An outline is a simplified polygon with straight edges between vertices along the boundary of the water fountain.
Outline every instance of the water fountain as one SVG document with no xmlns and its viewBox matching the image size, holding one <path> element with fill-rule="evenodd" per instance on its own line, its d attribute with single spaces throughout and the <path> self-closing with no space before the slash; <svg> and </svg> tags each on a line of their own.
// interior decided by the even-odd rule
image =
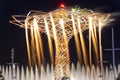
<svg viewBox="0 0 120 80">
<path fill-rule="evenodd" d="M 13 79 L 16 80 L 54 80 L 54 70 L 52 66 L 51 67 L 47 66 L 46 70 L 42 65 L 41 67 L 41 71 L 39 71 L 39 69 L 36 65 L 35 69 L 31 68 L 30 70 L 28 67 L 24 66 L 20 67 L 21 66 L 16 66 L 15 70 L 16 78 L 17 79 Z M 92 79 L 97 80 L 102 80 L 102 76 L 100 76 L 101 73 L 99 67 L 92 66 L 93 70 L 91 72 L 89 67 L 87 67 L 87 70 L 84 66 L 80 66 L 80 65 L 78 62 L 77 66 L 76 68 L 74 64 L 73 63 L 71 69 L 70 80 L 94 80 Z M 10 65 L 4 66 L 0 65 L 0 69 L 2 72 L 2 74 L 4 78 L 4 80 L 13 80 L 11 72 L 12 67 Z M 114 78 L 114 73 L 111 69 L 112 67 L 112 65 L 108 66 L 107 65 L 104 69 L 104 73 L 103 80 L 113 80 Z M 120 65 L 118 65 L 117 70 L 118 73 L 120 73 Z M 110 66 L 111 68 L 109 68 Z"/>
<path fill-rule="evenodd" d="M 87 79 L 93 80 L 93 76 L 97 73 L 99 74 L 100 73 L 98 69 L 97 68 L 97 72 L 95 69 L 92 62 L 92 53 L 91 49 L 92 45 L 91 43 L 93 40 L 93 46 L 95 50 L 95 56 L 97 61 L 101 61 L 100 62 L 102 68 L 102 53 L 101 51 L 99 55 L 98 48 L 98 43 L 96 31 L 96 27 L 99 27 L 99 32 L 101 29 L 101 27 L 107 23 L 108 23 L 112 20 L 107 18 L 110 16 L 107 14 L 95 12 L 91 10 L 85 9 L 81 9 L 77 7 L 75 8 L 62 8 L 49 12 L 34 11 L 30 11 L 27 15 L 28 16 L 18 15 L 14 15 L 12 16 L 14 20 L 10 21 L 11 23 L 19 26 L 23 28 L 25 28 L 26 40 L 28 53 L 29 65 L 31 67 L 34 65 L 38 65 L 38 66 L 41 70 L 42 74 L 34 75 L 32 69 L 29 73 L 29 71 L 26 71 L 26 73 L 27 77 L 30 72 L 31 78 L 33 80 L 40 76 L 41 79 L 44 80 L 44 78 L 49 78 L 51 76 L 49 75 L 53 76 L 51 80 L 53 79 L 56 80 L 68 79 L 70 78 L 72 80 L 78 80 L 78 77 L 77 79 L 79 73 L 82 72 L 80 78 L 83 80 L 89 80 Z M 74 68 L 73 66 L 71 70 L 70 69 L 70 65 L 69 50 L 68 46 L 69 42 L 72 37 L 73 35 L 75 39 L 77 53 L 79 62 L 84 64 L 84 67 L 81 68 L 81 72 L 77 67 L 78 73 Z M 41 33 L 45 33 L 47 34 L 49 49 L 50 53 L 51 63 L 53 65 L 52 74 L 50 74 L 49 70 L 48 68 L 48 73 L 45 72 L 42 67 L 42 63 L 44 63 L 44 57 L 43 46 L 42 42 Z M 89 59 L 86 51 L 86 47 L 84 39 L 82 32 L 87 29 L 89 29 Z M 54 39 L 55 45 L 56 50 L 55 61 L 54 60 L 52 40 L 50 39 Z M 21 74 L 21 76 L 22 80 L 24 80 L 24 69 Z M 99 40 L 100 42 L 101 40 L 101 38 L 99 34 Z M 100 51 L 102 50 L 101 46 L 101 42 L 100 44 Z M 75 73 L 77 75 L 75 75 L 71 73 Z M 49 77 L 44 77 L 48 75 Z M 98 33 L 101 34 L 100 32 Z M 73 68 L 73 72 L 72 70 Z"/>
</svg>

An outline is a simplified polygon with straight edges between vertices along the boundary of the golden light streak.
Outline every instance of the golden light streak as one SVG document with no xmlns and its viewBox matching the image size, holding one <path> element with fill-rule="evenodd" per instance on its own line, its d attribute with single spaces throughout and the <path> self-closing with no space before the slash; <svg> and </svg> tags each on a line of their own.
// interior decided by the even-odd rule
<svg viewBox="0 0 120 80">
<path fill-rule="evenodd" d="M 82 32 L 81 25 L 80 24 L 80 20 L 81 19 L 77 18 L 78 26 L 79 34 L 81 43 L 83 54 L 84 61 L 86 68 L 88 65 L 88 60 L 87 56 L 85 43 L 84 38 Z"/>
<path fill-rule="evenodd" d="M 99 40 L 100 52 L 100 59 L 101 71 L 102 69 L 103 64 L 102 61 L 103 63 L 102 56 L 102 47 L 101 36 L 101 32 L 102 24 L 100 18 L 99 21 Z"/>
<path fill-rule="evenodd" d="M 96 41 L 98 41 L 97 38 L 96 25 L 97 27 L 96 23 L 98 22 L 94 21 L 93 26 L 94 26 L 94 30 L 95 36 Z M 94 18 L 95 19 L 97 19 L 96 15 Z M 97 43 L 98 46 L 98 42 Z"/>
<path fill-rule="evenodd" d="M 74 17 L 75 16 L 71 15 L 72 21 L 73 30 L 74 34 L 75 42 L 77 51 L 78 59 L 80 62 L 81 64 L 82 60 L 82 59 L 81 55 L 82 57 L 81 53 L 80 49 L 81 51 L 80 47 L 80 43 L 78 37 L 77 33 L 78 35 L 78 33 L 76 29 Z"/>
<path fill-rule="evenodd" d="M 92 25 L 92 19 L 93 18 L 89 17 L 89 54 L 90 64 L 90 68 L 92 68 L 92 58 L 91 45 L 91 37 Z"/>
<path fill-rule="evenodd" d="M 99 60 L 99 56 L 98 49 L 98 42 L 96 29 L 96 23 L 94 21 L 94 30 L 93 28 L 94 32 L 94 38 L 95 36 L 94 40 L 95 38 L 96 50 L 95 48 L 96 52 L 95 50 L 97 58 L 95 59 Z"/>
<path fill-rule="evenodd" d="M 93 28 L 91 31 L 92 35 L 90 36 L 92 36 L 92 40 L 94 48 L 95 54 L 96 57 L 95 57 L 98 62 L 99 57 L 98 59 L 98 47 L 95 35 L 95 32 Z"/>
<path fill-rule="evenodd" d="M 34 30 L 32 26 L 31 27 L 30 32 L 31 30 L 30 34 L 31 32 L 31 44 L 32 50 L 31 48 L 31 53 L 35 53 L 35 43 L 34 34 Z M 34 54 L 31 54 L 33 64 L 32 62 L 32 66 L 34 64 L 36 64 L 36 56 L 38 55 Z"/>
<path fill-rule="evenodd" d="M 96 26 L 97 21 L 94 20 L 98 20 L 97 19 L 96 15 L 94 18 L 93 27 L 93 31 L 92 32 L 94 37 L 93 38 L 92 37 L 94 46 L 95 50 L 96 58 L 97 62 L 99 59 L 98 47 L 98 43 L 97 36 L 96 28 L 97 24 Z"/>
<path fill-rule="evenodd" d="M 57 44 L 58 40 L 57 39 L 57 35 L 55 25 L 54 20 L 52 16 L 53 15 L 49 13 L 52 26 L 54 39 L 55 43 L 55 47 Z M 56 46 L 56 48 L 57 48 L 57 47 Z"/>
<path fill-rule="evenodd" d="M 34 18 L 33 22 L 34 30 L 35 42 L 36 48 L 36 52 L 38 60 L 38 64 L 40 67 L 41 63 L 41 60 L 40 49 L 38 41 L 37 31 L 38 29 L 38 25 L 36 19 Z"/>
<path fill-rule="evenodd" d="M 26 41 L 28 54 L 28 60 L 30 68 L 31 66 L 31 62 L 30 49 L 29 41 L 28 34 L 28 29 L 27 24 L 27 20 L 25 20 L 25 29 Z"/>
<path fill-rule="evenodd" d="M 50 35 L 49 29 L 48 26 L 49 28 L 46 18 L 44 18 L 45 26 L 46 31 L 47 35 L 49 48 L 50 52 L 51 63 L 53 64 L 54 63 L 54 59 L 53 50 L 52 41 Z"/>
<path fill-rule="evenodd" d="M 37 31 L 38 43 L 40 50 L 41 60 L 43 61 L 40 61 L 44 63 L 44 54 L 43 49 L 42 38 L 40 37 L 42 37 L 39 31 L 39 29 L 37 29 Z"/>
<path fill-rule="evenodd" d="M 62 30 L 63 34 L 64 40 L 65 41 L 65 45 L 67 48 L 68 50 L 68 42 L 66 33 L 64 25 L 64 22 L 62 18 L 60 20 L 60 24 L 62 27 L 63 32 Z"/>
<path fill-rule="evenodd" d="M 94 34 L 97 47 L 97 54 L 98 52 L 98 40 L 97 36 L 96 27 L 97 25 L 96 24 L 97 22 L 95 20 L 93 24 L 94 28 Z M 96 15 L 94 18 L 95 19 L 97 19 Z"/>
</svg>

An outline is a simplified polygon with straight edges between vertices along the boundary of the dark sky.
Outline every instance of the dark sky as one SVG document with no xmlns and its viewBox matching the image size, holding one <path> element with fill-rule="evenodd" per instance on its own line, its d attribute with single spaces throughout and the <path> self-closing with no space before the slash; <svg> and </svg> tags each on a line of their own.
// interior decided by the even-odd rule
<svg viewBox="0 0 120 80">
<path fill-rule="evenodd" d="M 103 28 L 102 33 L 102 38 L 103 48 L 111 48 L 111 27 L 114 27 L 115 33 L 115 47 L 120 48 L 120 16 L 118 16 L 119 13 L 117 12 L 120 12 L 120 0 L 0 0 L 0 64 L 4 64 L 10 62 L 10 50 L 13 46 L 15 49 L 15 62 L 17 62 L 21 64 L 27 64 L 27 53 L 26 49 L 25 36 L 24 29 L 20 28 L 19 27 L 9 23 L 9 20 L 13 19 L 10 17 L 15 14 L 26 14 L 31 10 L 38 10 L 47 11 L 51 11 L 58 8 L 58 4 L 61 2 L 64 2 L 68 7 L 71 6 L 79 5 L 80 7 L 85 8 L 95 9 L 103 12 L 107 12 L 116 14 L 118 14 L 114 16 L 115 20 L 113 23 L 107 26 L 105 27 L 107 28 Z M 112 61 L 112 56 L 111 52 L 107 52 L 103 51 L 103 59 L 105 60 L 109 60 L 111 63 Z M 120 63 L 120 51 L 116 51 L 116 62 L 119 63 Z M 73 55 L 73 58 L 71 59 L 75 59 L 76 57 L 75 53 L 74 55 L 71 53 L 74 53 L 74 49 L 72 50 L 70 50 L 71 55 Z M 71 40 L 70 45 L 71 46 L 70 49 L 74 48 L 72 46 L 74 43 L 75 42 Z M 47 46 L 46 44 L 45 46 Z"/>
</svg>

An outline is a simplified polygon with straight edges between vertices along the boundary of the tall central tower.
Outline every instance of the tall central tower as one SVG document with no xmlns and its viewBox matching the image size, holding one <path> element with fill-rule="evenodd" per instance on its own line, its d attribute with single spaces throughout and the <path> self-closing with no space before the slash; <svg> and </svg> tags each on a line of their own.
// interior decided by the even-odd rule
<svg viewBox="0 0 120 80">
<path fill-rule="evenodd" d="M 49 41 L 51 36 L 54 39 L 56 51 L 55 57 L 55 61 L 54 74 L 55 80 L 62 80 L 63 77 L 70 77 L 70 60 L 68 44 L 69 44 L 69 40 L 70 40 L 72 36 L 73 36 L 77 37 L 75 36 L 79 34 L 81 39 L 82 30 L 83 31 L 87 29 L 92 26 L 99 26 L 99 21 L 103 21 L 105 23 L 106 20 L 108 15 L 99 13 L 94 13 L 93 11 L 85 9 L 65 8 L 60 8 L 62 9 L 58 9 L 51 12 L 46 13 L 48 12 L 34 11 L 30 11 L 27 15 L 27 16 L 18 15 L 14 15 L 13 18 L 13 19 L 15 19 L 10 22 L 12 23 L 26 29 L 26 35 L 30 36 L 30 35 L 27 34 L 27 29 L 31 29 L 31 39 L 32 37 L 31 41 L 28 40 L 28 36 L 26 39 L 27 40 L 28 54 L 29 64 L 31 60 L 31 57 L 33 58 L 33 62 L 35 62 L 36 59 L 35 56 L 36 55 L 38 64 L 40 64 L 41 57 L 38 56 L 40 56 L 40 52 L 42 52 L 40 46 L 41 48 L 41 43 L 38 41 L 40 41 L 38 36 L 40 35 L 37 31 L 38 29 L 40 33 L 46 33 L 48 37 L 48 39 Z M 30 52 L 31 47 L 29 46 L 29 42 L 33 42 L 31 43 L 33 46 L 33 51 L 35 51 L 35 55 L 31 53 Z M 88 60 L 87 62 L 86 58 L 87 59 L 85 55 L 86 55 L 86 53 L 83 54 L 84 60 L 85 65 L 87 65 Z M 82 42 L 83 49 L 85 48 Z M 85 50 L 83 51 L 85 52 Z M 34 55 L 32 56 L 30 55 Z M 33 37 L 35 38 L 32 38 Z"/>
</svg>

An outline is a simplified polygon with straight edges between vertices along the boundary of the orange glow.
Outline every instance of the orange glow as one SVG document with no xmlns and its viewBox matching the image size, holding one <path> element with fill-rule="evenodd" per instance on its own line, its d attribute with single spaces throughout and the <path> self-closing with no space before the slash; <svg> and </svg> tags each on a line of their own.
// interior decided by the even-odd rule
<svg viewBox="0 0 120 80">
<path fill-rule="evenodd" d="M 92 28 L 92 19 L 93 18 L 89 17 L 89 53 L 90 65 L 90 69 L 92 66 L 92 54 L 91 50 L 92 52 L 91 47 L 92 49 L 91 42 L 91 38 L 92 34 L 91 36 Z"/>
<path fill-rule="evenodd" d="M 101 30 L 102 24 L 100 18 L 99 21 L 99 42 L 100 54 L 100 67 L 102 71 L 103 62 L 102 64 L 103 59 L 102 56 L 103 56 L 102 53 L 102 47 L 101 34 Z"/>
<path fill-rule="evenodd" d="M 75 24 L 75 19 L 73 15 L 71 15 L 73 28 L 73 32 L 75 40 L 76 47 L 77 51 L 78 61 L 79 59 L 80 63 L 82 62 L 81 53 L 80 42 L 78 37 L 77 30 Z"/>
<path fill-rule="evenodd" d="M 85 43 L 84 38 L 82 32 L 80 21 L 80 20 L 81 19 L 77 18 L 78 26 L 79 33 L 81 45 L 83 54 L 84 61 L 86 68 L 88 65 L 88 60 L 87 56 Z"/>
<path fill-rule="evenodd" d="M 25 30 L 26 36 L 26 41 L 28 53 L 28 58 L 30 66 L 30 67 L 36 64 L 40 67 L 44 62 L 45 60 L 44 51 L 42 43 L 42 38 L 41 33 L 46 33 L 47 35 L 50 55 L 51 61 L 52 64 L 54 61 L 54 53 L 51 39 L 53 38 L 55 42 L 55 47 L 56 51 L 55 58 L 54 71 L 54 79 L 57 80 L 61 80 L 64 76 L 70 77 L 70 66 L 69 47 L 69 42 L 73 35 L 75 39 L 76 52 L 77 51 L 79 61 L 84 64 L 85 64 L 86 68 L 89 67 L 88 64 L 90 65 L 90 69 L 92 69 L 93 64 L 92 59 L 93 61 L 94 57 L 92 58 L 93 53 L 92 50 L 94 47 L 95 51 L 95 56 L 97 59 L 98 61 L 99 57 L 101 62 L 102 60 L 102 46 L 100 41 L 99 45 L 100 43 L 100 54 L 98 57 L 98 50 L 99 46 L 97 40 L 96 28 L 93 28 L 99 26 L 100 26 L 99 31 L 99 39 L 101 42 L 101 32 L 100 32 L 102 24 L 105 24 L 106 22 L 104 21 L 110 22 L 110 19 L 108 19 L 108 14 L 99 13 L 99 14 L 94 12 L 94 11 L 86 9 L 82 9 L 77 7 L 73 8 L 65 8 L 65 5 L 62 3 L 59 4 L 59 9 L 55 10 L 51 12 L 33 11 L 35 10 L 30 11 L 27 15 L 27 16 L 20 15 L 16 15 L 12 16 L 13 20 L 9 22 L 26 29 Z M 86 47 L 83 34 L 81 33 L 86 30 L 89 29 L 89 44 L 88 48 L 89 52 L 89 60 L 87 59 L 88 57 L 87 56 Z M 91 77 L 92 79 L 90 80 L 93 80 L 93 77 Z M 100 21 L 97 19 L 101 19 Z M 82 61 L 83 59 L 84 61 L 84 62 Z M 94 72 L 92 71 L 91 71 L 92 73 Z M 27 30 L 30 29 L 32 30 Z M 93 40 L 93 44 L 92 42 Z"/>
<path fill-rule="evenodd" d="M 27 24 L 27 19 L 25 22 L 25 29 L 26 41 L 27 46 L 28 58 L 29 65 L 31 68 L 31 60 L 30 51 L 30 47 L 28 35 L 28 31 L 27 27 L 28 29 Z"/>
<path fill-rule="evenodd" d="M 48 26 L 49 28 L 48 23 L 46 18 L 44 18 L 45 26 L 47 32 L 46 32 L 48 36 L 47 35 L 49 48 L 50 54 L 50 56 L 52 64 L 53 64 L 54 60 L 53 54 L 53 50 L 52 41 L 50 36 L 50 32 Z"/>
</svg>

